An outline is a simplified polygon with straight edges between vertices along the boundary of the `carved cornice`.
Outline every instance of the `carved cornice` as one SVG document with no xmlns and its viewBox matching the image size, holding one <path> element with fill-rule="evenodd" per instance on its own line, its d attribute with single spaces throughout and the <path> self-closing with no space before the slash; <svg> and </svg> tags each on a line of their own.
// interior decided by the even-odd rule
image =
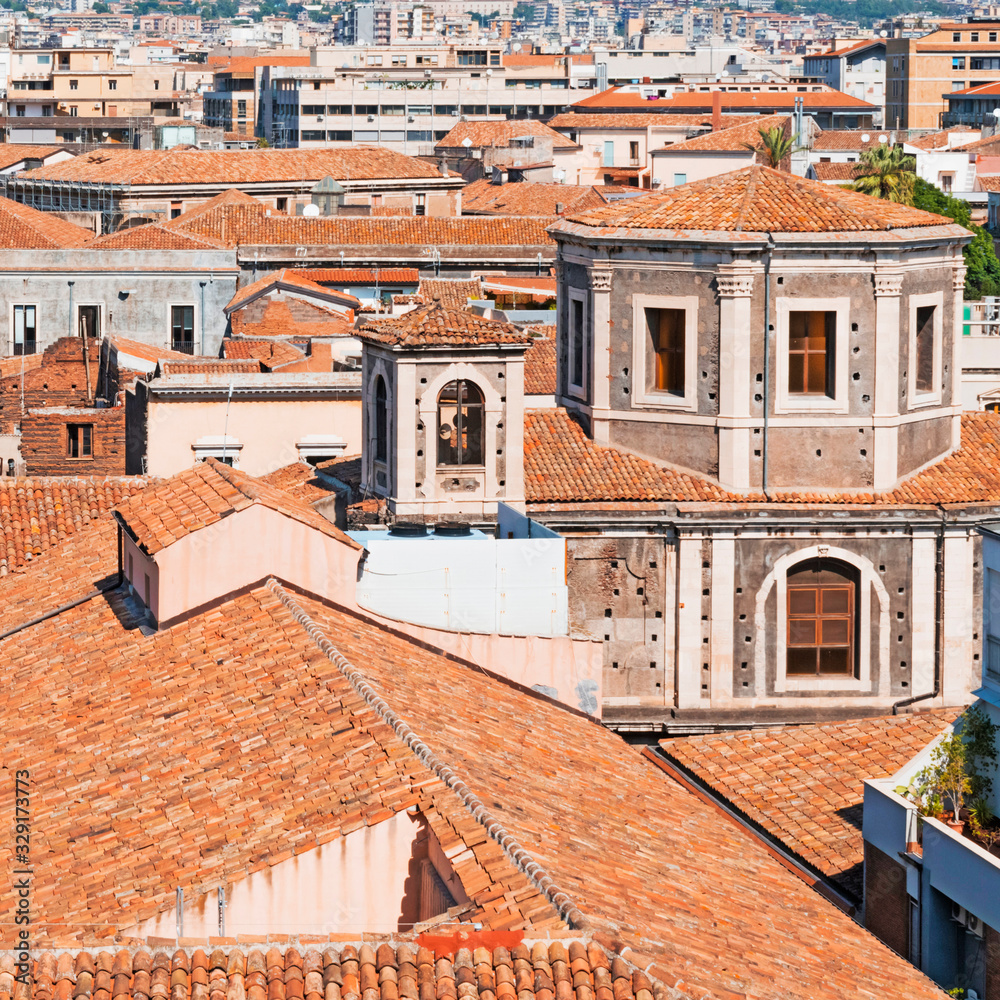
<svg viewBox="0 0 1000 1000">
<path fill-rule="evenodd" d="M 953 292 L 964 292 L 965 286 L 965 281 L 967 269 L 963 267 L 958 267 L 953 272 Z"/>
<path fill-rule="evenodd" d="M 754 275 L 719 275 L 715 276 L 719 297 L 749 297 L 752 293 L 754 281 Z"/>
<path fill-rule="evenodd" d="M 898 274 L 885 274 L 875 273 L 873 277 L 874 283 L 874 293 L 876 298 L 895 296 L 897 297 L 901 295 L 902 285 L 902 275 Z"/>
</svg>

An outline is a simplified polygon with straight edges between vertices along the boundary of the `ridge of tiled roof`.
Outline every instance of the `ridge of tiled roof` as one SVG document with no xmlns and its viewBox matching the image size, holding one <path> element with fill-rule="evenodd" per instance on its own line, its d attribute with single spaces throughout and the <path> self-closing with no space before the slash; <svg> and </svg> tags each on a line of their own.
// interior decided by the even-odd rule
<svg viewBox="0 0 1000 1000">
<path fill-rule="evenodd" d="M 768 503 L 902 506 L 955 505 L 1000 505 L 1000 414 L 982 411 L 963 413 L 961 447 L 935 464 L 903 480 L 892 489 L 880 492 L 771 490 L 768 498 L 759 493 L 732 494 L 703 476 L 659 464 L 618 449 L 596 445 L 563 407 L 526 411 L 524 445 L 526 498 L 530 503 L 637 502 L 726 502 L 746 505 Z"/>
<path fill-rule="evenodd" d="M 190 374 L 249 373 L 258 373 L 262 370 L 260 360 L 249 358 L 242 359 L 222 358 L 190 358 L 184 361 L 174 360 L 166 361 L 160 365 L 161 375 L 167 377 Z"/>
<path fill-rule="evenodd" d="M 38 179 L 129 184 L 133 186 L 172 184 L 240 185 L 273 181 L 319 180 L 328 175 L 344 182 L 393 178 L 437 178 L 442 176 L 435 166 L 380 146 L 359 146 L 326 149 L 166 150 L 99 149 L 56 164 L 44 165 L 19 175 L 26 180 Z"/>
<path fill-rule="evenodd" d="M 985 150 L 992 154 L 1000 153 L 1000 135 L 991 135 L 993 136 L 984 137 L 956 147 L 952 147 L 951 152 L 977 152 Z"/>
<path fill-rule="evenodd" d="M 661 740 L 661 752 L 690 772 L 814 868 L 845 890 L 858 902 L 862 901 L 864 852 L 861 825 L 864 779 L 891 777 L 958 717 L 960 707 L 903 715 L 860 719 L 824 724 L 772 728 Z"/>
<path fill-rule="evenodd" d="M 188 209 L 175 218 L 164 222 L 169 228 L 185 228 L 186 224 L 206 213 L 218 208 L 243 205 L 266 207 L 262 201 L 236 188 L 229 188 L 224 191 L 207 199 L 199 204 Z"/>
<path fill-rule="evenodd" d="M 36 158 L 41 159 L 60 151 L 60 147 L 55 145 L 36 145 L 12 143 L 0 143 L 0 169 L 9 167 L 23 160 Z"/>
<path fill-rule="evenodd" d="M 742 169 L 566 218 L 566 222 L 595 229 L 665 230 L 673 232 L 688 230 L 746 233 L 821 233 L 882 231 L 952 225 L 951 219 L 851 191 L 846 191 L 757 164 Z"/>
<path fill-rule="evenodd" d="M 894 141 L 895 132 L 890 129 L 871 129 L 843 130 L 830 129 L 819 132 L 813 139 L 812 148 L 816 151 L 861 151 L 880 144 L 879 137 L 884 135 L 890 141 Z M 868 136 L 867 141 L 862 140 L 864 136 Z"/>
<path fill-rule="evenodd" d="M 421 278 L 416 292 L 417 298 L 427 304 L 437 300 L 444 308 L 464 310 L 467 308 L 467 300 L 480 298 L 482 293 L 482 282 L 480 278 L 460 279 Z"/>
<path fill-rule="evenodd" d="M 86 249 L 103 250 L 124 250 L 143 249 L 168 250 L 229 249 L 227 244 L 210 236 L 198 234 L 168 227 L 164 224 L 155 222 L 119 230 L 96 238 L 86 245 Z"/>
<path fill-rule="evenodd" d="M 332 487 L 324 483 L 318 476 L 315 467 L 303 462 L 296 462 L 280 468 L 264 476 L 260 477 L 261 481 L 279 488 L 302 502 L 310 504 L 329 497 L 333 492 Z"/>
<path fill-rule="evenodd" d="M 113 985 L 115 1000 L 141 1000 L 152 983 L 168 982 L 172 1000 L 195 1000 L 207 986 L 227 997 L 245 996 L 249 1000 L 267 1000 L 269 983 L 300 984 L 304 1000 L 334 1000 L 364 993 L 365 1000 L 416 1000 L 422 988 L 439 997 L 452 996 L 457 986 L 469 981 L 489 984 L 489 1000 L 545 1000 L 556 995 L 562 1000 L 604 1000 L 605 989 L 617 1000 L 655 1000 L 650 978 L 597 944 L 572 934 L 565 940 L 513 943 L 517 935 L 509 934 L 507 946 L 494 944 L 496 937 L 476 932 L 467 925 L 447 925 L 432 932 L 441 938 L 453 931 L 457 945 L 449 950 L 396 940 L 344 942 L 342 935 L 326 942 L 319 936 L 304 942 L 281 942 L 282 948 L 267 940 L 205 943 L 204 949 L 180 948 L 167 951 L 150 948 L 81 951 L 76 953 L 43 952 L 33 958 L 29 975 L 40 996 L 71 996 L 82 979 Z M 657 1000 L 676 1000 L 680 993 L 656 991 Z M 0 976 L 14 972 L 0 964 Z"/>
<path fill-rule="evenodd" d="M 322 304 L 310 301 L 298 300 L 293 304 L 286 300 L 270 297 L 265 300 L 264 309 L 248 318 L 246 311 L 237 307 L 230 314 L 231 327 L 233 336 L 252 338 L 281 337 L 314 337 L 347 336 L 352 334 L 352 320 L 342 311 L 335 309 L 331 303 Z"/>
<path fill-rule="evenodd" d="M 717 131 L 708 133 L 677 143 L 665 146 L 661 151 L 688 153 L 686 152 L 739 151 L 749 153 L 744 144 L 750 143 L 759 145 L 761 140 L 760 131 L 776 127 L 785 129 L 792 120 L 789 115 L 770 115 L 760 117 L 753 121 L 744 123 Z"/>
<path fill-rule="evenodd" d="M 94 239 L 95 233 L 69 222 L 50 212 L 42 212 L 13 200 L 0 197 L 0 249 L 63 249 L 80 247 Z"/>
<path fill-rule="evenodd" d="M 361 547 L 323 517 L 279 488 L 253 478 L 214 459 L 208 459 L 131 497 L 115 508 L 116 517 L 143 552 L 152 555 L 183 537 L 219 521 L 230 514 L 258 503 L 318 530 L 355 548 Z"/>
<path fill-rule="evenodd" d="M 856 178 L 856 172 L 862 165 L 858 162 L 819 162 L 811 165 L 817 180 L 824 182 L 836 181 L 845 182 L 853 182 Z"/>
<path fill-rule="evenodd" d="M 254 359 L 267 368 L 272 370 L 283 365 L 301 361 L 305 358 L 305 354 L 292 344 L 281 340 L 264 340 L 244 339 L 240 337 L 228 337 L 223 340 L 223 350 L 225 358 L 242 359 Z"/>
<path fill-rule="evenodd" d="M 111 345 L 123 353 L 144 360 L 155 363 L 161 360 L 191 361 L 194 356 L 163 347 L 159 347 L 143 342 L 123 337 L 117 334 L 109 334 L 107 338 Z"/>
<path fill-rule="evenodd" d="M 85 477 L 59 476 L 55 477 L 9 478 L 0 480 L 0 578 L 20 569 L 72 536 L 82 533 L 100 516 L 128 498 L 147 489 L 152 481 L 144 477 Z"/>
<path fill-rule="evenodd" d="M 415 268 L 295 268 L 296 274 L 320 284 L 339 285 L 366 284 L 409 283 L 416 284 L 419 280 L 419 270 Z"/>
<path fill-rule="evenodd" d="M 576 149 L 576 144 L 570 141 L 563 135 L 537 119 L 489 121 L 465 121 L 457 123 L 444 137 L 435 143 L 436 148 L 460 148 L 467 138 L 473 147 L 508 147 L 511 141 L 522 136 L 530 136 L 552 139 L 554 149 Z"/>
<path fill-rule="evenodd" d="M 656 112 L 648 113 L 634 112 L 611 113 L 577 112 L 570 111 L 556 115 L 548 122 L 553 129 L 592 128 L 637 128 L 656 127 L 660 128 L 701 127 L 712 129 L 712 114 L 671 114 L 666 116 Z M 737 114 L 722 114 L 722 125 L 726 128 L 746 123 L 761 118 L 760 114 L 741 115 Z"/>
<path fill-rule="evenodd" d="M 921 150 L 931 151 L 949 149 L 955 149 L 948 144 L 950 136 L 954 134 L 965 134 L 982 131 L 976 127 L 965 126 L 941 130 L 919 138 L 903 140 L 906 147 L 914 147 Z"/>
<path fill-rule="evenodd" d="M 422 305 L 399 317 L 376 318 L 363 323 L 355 332 L 361 339 L 388 345 L 421 346 L 496 345 L 528 344 L 531 338 L 523 331 L 509 323 L 488 319 L 465 309 L 449 307 L 438 299 Z"/>
<path fill-rule="evenodd" d="M 770 108 L 793 109 L 796 99 L 803 98 L 806 109 L 833 107 L 876 111 L 876 106 L 861 99 L 830 89 L 800 93 L 795 91 L 684 91 L 663 97 L 647 98 L 637 91 L 626 91 L 613 87 L 577 101 L 570 107 L 575 109 L 600 108 L 646 109 L 651 112 L 671 113 L 706 108 L 710 111 L 715 93 L 719 93 L 722 108 L 746 112 L 753 108 L 766 109 Z"/>
</svg>

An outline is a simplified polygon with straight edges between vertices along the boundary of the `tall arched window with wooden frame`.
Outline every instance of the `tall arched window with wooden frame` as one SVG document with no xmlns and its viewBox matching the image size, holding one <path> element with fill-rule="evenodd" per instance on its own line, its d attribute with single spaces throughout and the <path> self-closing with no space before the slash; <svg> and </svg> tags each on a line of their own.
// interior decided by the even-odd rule
<svg viewBox="0 0 1000 1000">
<path fill-rule="evenodd" d="M 438 397 L 438 448 L 437 463 L 439 467 L 483 466 L 484 462 L 484 417 L 485 407 L 483 393 L 475 384 L 463 378 L 445 384 Z"/>
<path fill-rule="evenodd" d="M 826 676 L 854 676 L 856 671 L 858 624 L 858 577 L 855 568 L 835 560 L 814 559 L 794 567 L 787 575 L 787 650 L 786 673 L 788 677 Z"/>
</svg>

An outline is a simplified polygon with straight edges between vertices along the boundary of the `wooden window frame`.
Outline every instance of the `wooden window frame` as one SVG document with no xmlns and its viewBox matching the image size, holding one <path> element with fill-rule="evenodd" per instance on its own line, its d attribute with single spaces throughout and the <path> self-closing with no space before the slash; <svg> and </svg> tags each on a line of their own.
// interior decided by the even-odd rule
<svg viewBox="0 0 1000 1000">
<path fill-rule="evenodd" d="M 66 424 L 66 449 L 67 457 L 71 460 L 80 461 L 93 459 L 93 424 L 83 423 Z"/>
<path fill-rule="evenodd" d="M 821 396 L 835 399 L 836 312 L 832 310 L 789 310 L 788 317 L 789 330 L 787 388 L 789 396 Z M 823 316 L 823 345 L 822 349 L 812 347 L 809 342 L 815 338 L 806 336 L 801 347 L 796 346 L 798 342 L 791 334 L 799 316 L 810 317 L 805 321 L 807 328 L 812 326 L 814 316 Z M 822 386 L 811 385 L 812 366 L 810 362 L 818 356 L 822 357 Z M 794 378 L 792 360 L 798 357 L 802 358 L 801 380 Z"/>
<path fill-rule="evenodd" d="M 632 296 L 633 337 L 630 407 L 634 409 L 660 409 L 696 411 L 698 406 L 697 387 L 698 325 L 699 298 L 695 296 L 669 296 L 638 294 Z M 647 320 L 650 310 L 674 310 L 683 314 L 683 390 L 679 392 L 656 388 L 656 354 L 652 335 Z"/>
<path fill-rule="evenodd" d="M 786 676 L 794 678 L 811 677 L 853 677 L 855 673 L 855 632 L 856 584 L 846 579 L 844 583 L 788 584 L 786 593 Z M 821 661 L 823 649 L 847 649 L 847 668 L 843 670 L 823 670 Z M 792 670 L 789 663 L 792 650 L 813 649 L 815 656 L 815 671 Z M 846 622 L 848 635 L 847 642 L 823 642 L 823 623 L 828 622 Z M 846 592 L 848 596 L 846 612 L 824 612 L 822 599 L 825 592 Z M 815 623 L 814 641 L 810 643 L 792 641 L 793 623 L 811 621 Z M 812 591 L 816 597 L 813 613 L 794 612 L 792 608 L 794 595 Z"/>
<path fill-rule="evenodd" d="M 776 376 L 774 414 L 810 412 L 849 413 L 849 354 L 851 339 L 850 316 L 850 301 L 849 297 L 819 298 L 778 297 L 775 301 L 775 332 L 773 343 Z M 793 312 L 831 312 L 836 314 L 831 354 L 828 358 L 828 394 L 789 392 L 789 357 L 791 316 Z"/>
<path fill-rule="evenodd" d="M 943 400 L 942 380 L 943 368 L 944 294 L 940 291 L 908 296 L 909 324 L 909 345 L 907 366 L 907 400 L 909 408 L 920 408 L 926 406 L 940 405 Z M 920 310 L 934 307 L 931 346 L 932 382 L 929 390 L 919 388 L 917 379 L 919 348 L 918 327 Z"/>
</svg>

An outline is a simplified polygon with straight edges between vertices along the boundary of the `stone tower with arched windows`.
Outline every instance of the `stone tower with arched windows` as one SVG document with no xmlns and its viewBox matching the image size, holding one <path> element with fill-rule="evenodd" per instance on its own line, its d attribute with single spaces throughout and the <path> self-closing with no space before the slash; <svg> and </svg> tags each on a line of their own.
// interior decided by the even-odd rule
<svg viewBox="0 0 1000 1000">
<path fill-rule="evenodd" d="M 400 317 L 372 320 L 356 331 L 363 342 L 363 448 L 361 490 L 364 495 L 384 497 L 393 516 L 434 520 L 444 518 L 495 519 L 498 501 L 523 509 L 524 353 L 531 339 L 516 327 L 444 305 L 437 299 Z"/>
</svg>

